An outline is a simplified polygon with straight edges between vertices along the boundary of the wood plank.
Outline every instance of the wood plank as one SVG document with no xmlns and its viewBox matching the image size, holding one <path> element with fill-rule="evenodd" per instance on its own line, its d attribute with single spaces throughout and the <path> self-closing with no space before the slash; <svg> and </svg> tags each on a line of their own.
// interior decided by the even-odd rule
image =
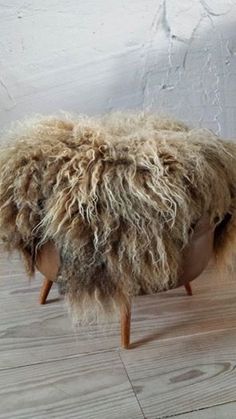
<svg viewBox="0 0 236 419">
<path fill-rule="evenodd" d="M 188 416 L 191 411 L 210 412 L 214 405 L 222 403 L 226 406 L 235 399 L 236 383 L 234 368 L 235 359 L 236 325 L 235 301 L 236 297 L 236 281 L 226 277 L 220 277 L 211 266 L 199 279 L 193 283 L 194 297 L 187 297 L 183 288 L 153 296 L 138 297 L 134 299 L 132 321 L 132 333 L 133 349 L 120 354 L 127 370 L 121 374 L 127 373 L 134 387 L 135 393 L 147 418 L 154 418 L 181 415 Z M 114 365 L 112 355 L 122 369 L 116 351 L 119 344 L 119 322 L 111 324 L 108 328 L 94 326 L 82 328 L 75 335 L 62 301 L 57 299 L 58 295 L 55 286 L 50 296 L 52 303 L 42 306 L 37 303 L 41 279 L 40 274 L 29 284 L 18 256 L 14 255 L 9 260 L 0 252 L 0 334 L 1 338 L 0 355 L 0 404 L 2 390 L 4 397 L 0 411 L 2 418 L 59 417 L 77 417 L 82 412 L 82 418 L 116 415 L 119 410 L 120 417 L 135 417 L 136 413 L 125 416 L 127 412 L 119 409 L 111 397 L 115 412 L 110 410 L 109 403 L 104 407 L 104 411 L 96 413 L 96 406 L 89 397 L 84 401 L 79 389 L 79 402 L 74 393 L 65 400 L 54 391 L 67 392 L 75 378 L 69 379 L 66 372 L 75 368 L 79 377 L 83 377 L 83 365 L 90 367 L 89 359 L 109 360 L 104 370 Z M 95 391 L 101 380 L 97 376 L 97 361 L 91 361 L 91 371 L 85 381 Z M 106 382 L 110 392 L 116 392 L 116 373 L 107 373 L 110 378 Z M 38 391 L 37 376 L 41 384 L 45 375 L 46 393 L 40 383 Z M 75 387 L 83 388 L 83 384 L 78 377 Z M 59 379 L 60 385 L 50 385 Z M 117 398 L 122 402 L 123 393 Z M 98 406 L 102 405 L 104 401 L 99 401 Z M 58 374 L 54 376 L 54 367 Z M 32 380 L 32 392 L 29 384 Z M 4 391 L 8 389 L 7 398 Z"/>
<path fill-rule="evenodd" d="M 0 349 L 0 369 L 37 363 L 69 356 L 118 349 L 120 342 L 120 333 L 118 321 L 109 325 L 82 327 L 75 334 L 62 301 L 54 301 L 58 296 L 56 286 L 52 290 L 49 300 L 53 302 L 42 307 L 38 303 L 38 298 L 42 277 L 39 275 L 29 284 L 18 256 L 13 254 L 9 261 L 4 254 L 0 253 L 0 316 L 1 320 L 0 325 L 1 344 Z M 236 296 L 236 281 L 220 282 L 214 272 L 212 274 L 206 273 L 193 284 L 194 297 L 187 297 L 183 288 L 153 296 L 135 297 L 133 305 L 131 342 L 133 342 L 133 347 L 145 345 L 150 341 L 160 341 L 176 337 L 208 332 L 208 331 L 235 328 L 236 324 L 235 302 Z"/>
<path fill-rule="evenodd" d="M 122 351 L 121 356 L 145 416 L 150 419 L 172 416 L 236 400 L 236 328 L 225 331 L 208 333 L 171 339 L 163 341 L 152 341 L 134 351 Z"/>
<path fill-rule="evenodd" d="M 1 372 L 0 379 L 0 419 L 44 419 L 48 418 L 77 419 L 136 419 L 143 418 L 142 414 L 118 354 L 114 352 L 109 352 L 102 354 L 90 355 L 41 364 L 9 369 Z"/>
<path fill-rule="evenodd" d="M 119 326 L 118 322 L 105 327 L 101 327 L 93 326 L 81 328 L 77 332 L 73 329 L 71 321 L 64 306 L 63 300 L 58 300 L 58 293 L 56 285 L 52 290 L 49 297 L 49 303 L 44 306 L 38 305 L 38 300 L 39 292 L 43 277 L 39 274 L 29 283 L 19 258 L 16 254 L 13 254 L 9 262 L 5 254 L 0 253 L 0 335 L 1 339 L 0 352 L 0 369 L 8 368 L 63 358 L 68 356 L 119 348 Z"/>
<path fill-rule="evenodd" d="M 200 410 L 193 412 L 189 412 L 183 415 L 178 415 L 177 418 L 180 419 L 234 419 L 236 416 L 236 402 L 234 403 L 228 403 L 201 410 Z"/>
<path fill-rule="evenodd" d="M 183 289 L 175 290 L 155 296 L 149 296 L 136 299 L 133 306 L 132 319 L 132 348 L 145 344 L 150 341 L 167 339 L 201 333 L 206 333 L 210 331 L 231 329 L 236 327 L 236 314 L 235 310 L 236 290 L 236 283 L 231 287 L 222 287 L 211 292 L 198 292 L 195 286 L 195 295 L 191 297 L 185 296 Z"/>
</svg>

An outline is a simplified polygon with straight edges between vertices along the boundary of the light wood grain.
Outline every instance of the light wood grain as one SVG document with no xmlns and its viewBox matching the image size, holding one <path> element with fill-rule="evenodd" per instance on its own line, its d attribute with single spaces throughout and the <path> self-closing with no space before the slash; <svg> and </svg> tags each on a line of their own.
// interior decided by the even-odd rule
<svg viewBox="0 0 236 419">
<path fill-rule="evenodd" d="M 138 348 L 134 351 L 123 351 L 121 356 L 146 417 L 151 418 L 170 416 L 236 400 L 236 328 L 226 331 L 212 332 L 161 341 L 151 341 L 142 348 Z"/>
<path fill-rule="evenodd" d="M 40 419 L 45 418 L 107 419 L 134 419 L 143 418 L 138 404 L 119 357 L 117 353 L 111 351 L 110 353 L 90 355 L 71 359 L 63 359 L 59 361 L 6 370 L 1 372 L 0 385 L 0 419 Z"/>
<path fill-rule="evenodd" d="M 1 341 L 0 350 L 0 368 L 9 367 L 44 361 L 44 359 L 55 359 L 76 354 L 83 354 L 119 348 L 119 327 L 118 323 L 105 328 L 93 326 L 86 328 L 81 328 L 75 333 L 62 302 L 54 302 L 43 307 L 39 306 L 37 302 L 38 288 L 32 294 L 28 293 L 24 295 L 25 300 L 15 302 L 20 295 L 14 293 L 8 301 L 8 308 L 7 312 L 0 308 L 1 315 L 0 330 Z M 146 343 L 150 341 L 159 341 L 189 334 L 206 332 L 213 330 L 236 327 L 236 318 L 233 299 L 232 295 L 225 295 L 223 299 L 215 297 L 215 309 L 210 298 L 204 300 L 200 303 L 196 297 L 191 303 L 186 301 L 186 297 L 176 297 L 174 302 L 172 298 L 170 303 L 168 298 L 159 303 L 158 296 L 139 299 L 135 300 L 132 321 L 132 332 L 131 336 L 132 348 L 141 346 L 145 347 Z M 9 312 L 10 305 L 13 310 Z"/>
<path fill-rule="evenodd" d="M 193 412 L 189 412 L 183 415 L 179 415 L 177 419 L 234 419 L 236 416 L 236 402 L 232 403 L 228 403 L 221 405 L 216 406 Z"/>
<path fill-rule="evenodd" d="M 58 291 L 55 285 L 51 291 L 48 302 L 45 306 L 38 305 L 38 298 L 43 277 L 39 275 L 29 283 L 21 263 L 15 254 L 10 262 L 6 260 L 6 255 L 0 253 L 0 336 L 1 340 L 0 351 L 0 369 L 10 368 L 25 365 L 68 357 L 72 355 L 78 355 L 119 348 L 119 326 L 118 322 L 105 327 L 101 327 L 93 326 L 81 328 L 77 331 L 73 329 L 71 321 L 64 306 L 63 300 L 58 300 Z"/>
<path fill-rule="evenodd" d="M 235 365 L 236 359 L 236 282 L 233 275 L 220 277 L 212 266 L 197 280 L 193 282 L 193 297 L 187 296 L 183 287 L 175 290 L 153 296 L 147 296 L 135 298 L 132 305 L 132 320 L 131 349 L 127 351 L 119 350 L 120 332 L 118 321 L 108 326 L 95 326 L 80 328 L 75 334 L 63 303 L 63 299 L 58 299 L 57 289 L 54 285 L 49 297 L 49 303 L 44 306 L 38 304 L 39 292 L 43 277 L 39 275 L 29 283 L 18 256 L 14 254 L 8 259 L 0 250 L 0 419 L 59 418 L 139 418 L 144 416 L 148 419 L 173 417 L 187 419 L 235 418 L 236 389 Z"/>
<path fill-rule="evenodd" d="M 43 362 L 46 358 L 50 360 L 77 354 L 84 354 L 113 349 L 118 349 L 120 342 L 120 331 L 118 322 L 100 327 L 94 326 L 82 327 L 75 333 L 69 319 L 62 300 L 57 301 L 58 295 L 56 285 L 52 290 L 49 297 L 49 303 L 44 306 L 38 305 L 38 296 L 43 277 L 39 275 L 29 283 L 19 259 L 14 254 L 10 262 L 2 256 L 1 260 L 0 281 L 1 286 L 0 299 L 0 334 L 1 338 L 0 353 L 0 368 L 27 365 L 31 363 Z M 236 327 L 235 302 L 236 296 L 235 283 L 228 280 L 227 287 L 215 281 L 214 276 L 206 275 L 193 283 L 194 297 L 188 297 L 183 287 L 172 291 L 154 296 L 147 296 L 135 298 L 133 302 L 132 329 L 131 338 L 132 348 L 144 345 L 150 341 L 158 341 L 186 335 Z"/>
</svg>

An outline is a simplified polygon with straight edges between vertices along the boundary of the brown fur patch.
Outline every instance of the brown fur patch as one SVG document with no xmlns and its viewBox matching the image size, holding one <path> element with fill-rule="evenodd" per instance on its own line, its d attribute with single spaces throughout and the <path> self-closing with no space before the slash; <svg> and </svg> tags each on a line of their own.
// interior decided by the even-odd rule
<svg viewBox="0 0 236 419">
<path fill-rule="evenodd" d="M 40 119 L 25 122 L 10 134 L 1 150 L 0 165 L 0 234 L 9 249 L 19 249 L 26 257 L 28 271 L 32 273 L 36 251 L 46 240 L 53 240 L 60 252 L 62 263 L 58 279 L 64 283 L 66 295 L 73 313 L 87 319 L 87 314 L 92 313 L 96 317 L 98 311 L 112 312 L 114 308 L 138 293 L 154 293 L 176 284 L 183 249 L 189 242 L 191 227 L 203 213 L 208 212 L 213 223 L 216 218 L 222 220 L 226 213 L 234 214 L 215 246 L 218 259 L 223 260 L 235 247 L 236 228 L 235 217 L 236 189 L 236 145 L 219 139 L 207 130 L 190 130 L 183 123 L 139 112 L 139 114 L 112 114 L 99 119 L 83 117 L 61 120 L 56 118 Z"/>
</svg>

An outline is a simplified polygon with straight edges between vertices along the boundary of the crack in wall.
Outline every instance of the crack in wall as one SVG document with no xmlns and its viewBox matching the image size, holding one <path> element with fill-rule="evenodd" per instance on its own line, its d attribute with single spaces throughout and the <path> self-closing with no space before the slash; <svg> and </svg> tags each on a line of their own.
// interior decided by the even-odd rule
<svg viewBox="0 0 236 419">
<path fill-rule="evenodd" d="M 227 15 L 230 11 L 232 9 L 230 9 L 227 11 L 223 13 L 217 13 L 211 10 L 206 1 L 204 0 L 199 0 L 200 3 L 206 12 L 208 16 L 218 17 Z"/>
<path fill-rule="evenodd" d="M 0 80 L 0 85 L 2 86 L 11 102 L 15 105 L 16 104 L 14 99 L 12 95 L 11 95 L 9 90 L 7 86 L 1 78 Z"/>
<path fill-rule="evenodd" d="M 46 0 L 37 9 L 29 7 L 29 2 L 22 0 L 18 5 L 9 8 L 12 13 L 3 10 L 2 41 L 1 57 L 6 63 L 0 82 L 1 106 L 1 116 L 4 124 L 13 119 L 20 118 L 29 112 L 54 112 L 61 106 L 73 111 L 79 109 L 83 112 L 101 112 L 119 107 L 126 108 L 160 109 L 190 123 L 204 125 L 222 134 L 228 129 L 231 134 L 235 128 L 234 116 L 235 108 L 233 96 L 234 92 L 230 85 L 235 77 L 235 37 L 232 21 L 236 8 L 236 1 L 185 0 L 181 2 L 170 0 L 152 0 L 145 5 L 141 0 L 130 2 L 128 8 L 123 0 L 120 7 L 116 5 L 114 25 L 110 23 L 113 18 L 112 11 L 106 12 L 105 6 L 101 23 L 95 9 L 91 11 L 84 2 L 80 2 L 89 18 L 81 28 L 81 38 L 70 48 L 71 35 L 75 30 L 77 22 L 74 18 L 76 10 L 63 5 L 63 10 L 68 14 L 65 25 L 60 20 L 60 28 L 53 24 L 52 16 L 57 19 L 61 9 L 61 2 L 56 10 L 47 6 Z M 107 33 L 102 29 L 100 38 L 90 36 L 97 22 L 107 26 Z M 37 36 L 31 40 L 31 32 L 34 27 L 46 42 L 42 49 Z M 57 36 L 61 39 L 61 32 L 68 47 L 56 44 Z M 121 17 L 124 27 L 122 32 L 116 23 Z M 41 23 L 42 8 L 48 25 Z M 18 19 L 27 15 L 27 20 L 23 25 Z M 7 72 L 10 67 L 13 77 L 9 77 Z M 91 89 L 96 90 L 96 95 L 91 97 Z M 13 112 L 8 112 L 14 105 L 18 102 Z M 14 35 L 15 27 L 19 32 L 19 36 Z M 229 117 L 229 128 L 225 123 Z M 54 94 L 49 98 L 52 90 Z M 9 24 L 11 28 L 8 34 Z"/>
<path fill-rule="evenodd" d="M 186 70 L 188 57 L 196 38 L 196 35 L 204 20 L 208 19 L 216 37 L 219 40 L 221 64 L 222 67 L 226 50 L 228 55 L 232 56 L 229 43 L 226 45 L 218 28 L 215 23 L 215 18 L 226 15 L 229 11 L 220 13 L 217 13 L 209 7 L 205 0 L 199 0 L 199 6 L 202 7 L 203 12 L 191 32 L 190 39 L 186 40 L 173 33 L 171 22 L 168 17 L 167 0 L 163 0 L 160 7 L 158 7 L 151 26 L 154 31 L 148 45 L 146 43 L 147 52 L 143 69 L 142 100 L 143 107 L 146 102 L 149 109 L 158 102 L 158 96 L 153 92 L 149 92 L 151 82 L 150 78 L 155 76 L 155 71 L 160 71 L 157 67 L 158 60 L 155 65 L 155 54 L 153 58 L 149 55 L 155 51 L 155 36 L 160 28 L 163 32 L 168 42 L 167 54 L 166 54 L 168 66 L 165 77 L 159 83 L 159 92 L 162 90 L 169 91 L 177 89 L 180 85 L 184 78 Z M 222 90 L 222 78 L 229 72 L 229 68 L 220 70 L 217 64 L 218 52 L 214 43 L 207 48 L 204 48 L 205 59 L 205 63 L 200 71 L 199 86 L 202 88 L 197 92 L 203 100 L 202 112 L 199 122 L 201 125 L 205 116 L 205 107 L 211 106 L 216 107 L 216 111 L 213 116 L 212 120 L 216 127 L 216 134 L 222 134 L 222 122 L 225 105 L 224 93 Z M 174 54 L 178 54 L 178 50 L 174 48 L 174 41 L 180 42 L 186 49 L 183 55 L 182 66 L 177 65 L 173 66 L 173 58 Z M 209 85 L 207 78 L 207 74 L 212 76 L 213 83 Z M 176 106 L 177 112 L 182 104 L 180 96 L 179 102 Z M 201 58 L 204 59 L 204 54 Z"/>
<path fill-rule="evenodd" d="M 211 71 L 215 78 L 215 86 L 214 93 L 215 97 L 213 100 L 212 104 L 218 106 L 218 111 L 215 115 L 213 119 L 217 126 L 216 134 L 218 135 L 222 133 L 222 126 L 220 120 L 220 116 L 221 118 L 225 105 L 225 99 L 223 96 L 222 98 L 224 89 L 220 89 L 221 82 L 218 71 L 216 65 L 213 60 L 213 55 L 211 51 L 212 50 L 208 50 L 208 55 L 207 60 L 211 63 L 208 68 L 209 71 Z M 218 30 L 215 24 L 213 17 L 220 16 L 224 14 L 217 14 L 210 10 L 205 0 L 199 0 L 204 10 L 213 30 L 219 40 L 222 62 L 223 60 L 223 41 L 221 33 Z M 224 72 L 222 72 L 222 77 L 224 77 Z M 224 103 L 222 106 L 222 99 Z"/>
</svg>

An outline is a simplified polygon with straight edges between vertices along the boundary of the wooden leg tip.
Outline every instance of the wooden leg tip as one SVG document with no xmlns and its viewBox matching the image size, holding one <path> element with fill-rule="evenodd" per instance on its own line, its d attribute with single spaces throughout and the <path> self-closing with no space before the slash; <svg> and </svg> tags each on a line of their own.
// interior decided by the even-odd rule
<svg viewBox="0 0 236 419">
<path fill-rule="evenodd" d="M 42 305 L 46 304 L 47 298 L 53 283 L 53 282 L 45 278 L 43 284 L 41 288 L 39 299 L 39 303 Z"/>
<path fill-rule="evenodd" d="M 192 288 L 190 284 L 185 284 L 185 289 L 188 296 L 192 296 L 193 295 Z"/>
<path fill-rule="evenodd" d="M 121 342 L 121 345 L 122 349 L 128 350 L 130 346 L 130 342 Z"/>
<path fill-rule="evenodd" d="M 41 305 L 45 305 L 46 303 L 46 299 L 41 297 L 39 299 L 39 304 Z"/>
<path fill-rule="evenodd" d="M 131 307 L 126 307 L 122 306 L 121 309 L 121 347 L 124 349 L 128 349 L 130 344 L 130 336 L 131 316 Z"/>
</svg>

